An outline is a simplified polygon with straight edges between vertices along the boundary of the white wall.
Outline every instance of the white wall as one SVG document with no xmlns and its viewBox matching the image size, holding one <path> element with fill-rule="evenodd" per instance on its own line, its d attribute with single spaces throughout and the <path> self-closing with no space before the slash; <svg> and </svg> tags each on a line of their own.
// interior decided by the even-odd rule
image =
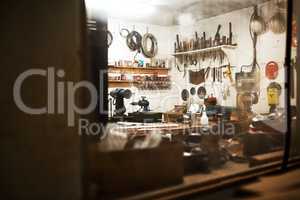
<svg viewBox="0 0 300 200">
<path fill-rule="evenodd" d="M 173 60 L 171 53 L 173 50 L 172 46 L 171 46 L 173 38 L 170 36 L 172 35 L 170 27 L 164 26 L 152 25 L 139 23 L 127 22 L 115 19 L 108 19 L 108 29 L 113 33 L 114 40 L 108 51 L 109 63 L 113 63 L 118 60 L 133 60 L 136 52 L 131 52 L 127 46 L 125 39 L 120 36 L 119 32 L 121 28 L 126 28 L 130 31 L 134 29 L 135 30 L 142 34 L 144 34 L 148 31 L 156 36 L 158 43 L 158 53 L 155 58 L 163 59 L 167 59 L 167 67 L 171 68 L 169 74 L 172 78 L 174 72 L 176 72 L 172 66 L 172 63 L 169 62 Z M 136 111 L 139 107 L 134 107 L 130 105 L 130 101 L 131 102 L 139 100 L 141 96 L 146 96 L 150 103 L 150 109 L 154 111 L 160 112 L 164 112 L 172 109 L 178 100 L 178 92 L 174 86 L 169 90 L 139 90 L 133 86 L 129 88 L 135 93 L 130 100 L 125 99 L 125 105 L 128 112 Z M 139 54 L 137 58 L 149 62 L 149 59 L 144 57 L 142 54 Z M 110 91 L 115 88 L 110 88 L 109 91 Z"/>
<path fill-rule="evenodd" d="M 253 57 L 253 46 L 249 31 L 249 23 L 251 15 L 253 12 L 253 7 L 250 8 L 242 9 L 214 17 L 199 21 L 196 25 L 182 26 L 177 26 L 173 32 L 173 38 L 175 38 L 176 33 L 180 33 L 181 37 L 191 38 L 196 30 L 200 35 L 204 31 L 208 34 L 207 37 L 214 37 L 218 24 L 222 25 L 220 35 L 228 35 L 228 23 L 232 22 L 234 37 L 235 41 L 238 45 L 237 48 L 228 52 L 229 58 L 232 65 L 236 66 L 235 72 L 239 72 L 242 65 L 247 65 L 251 64 Z M 257 48 L 257 59 L 261 69 L 260 77 L 261 79 L 260 87 L 261 95 L 260 93 L 259 103 L 253 106 L 253 110 L 258 113 L 263 113 L 268 112 L 269 108 L 267 101 L 267 96 L 266 94 L 269 83 L 272 82 L 265 77 L 265 66 L 270 61 L 274 61 L 278 63 L 280 68 L 279 75 L 274 81 L 278 82 L 284 89 L 284 71 L 285 41 L 285 34 L 276 35 L 269 31 L 258 37 Z M 231 87 L 230 92 L 231 96 L 223 103 L 220 94 L 220 85 L 215 84 L 205 83 L 209 95 L 211 92 L 218 98 L 218 102 L 228 106 L 236 106 L 236 91 L 234 87 Z M 176 82 L 187 82 L 187 76 L 184 80 L 178 75 Z M 280 107 L 284 107 L 284 92 L 280 99 Z M 262 4 L 264 10 L 269 5 L 267 4 Z M 202 66 L 207 67 L 210 63 L 203 63 Z M 194 85 L 188 84 L 187 87 L 189 88 Z M 268 14 L 272 15 L 272 11 Z"/>
<path fill-rule="evenodd" d="M 186 88 L 190 89 L 193 85 L 196 89 L 200 86 L 189 84 L 188 74 L 183 79 L 183 73 L 178 72 L 175 66 L 174 58 L 172 56 L 176 34 L 180 34 L 181 38 L 192 38 L 196 30 L 200 36 L 204 30 L 208 37 L 214 37 L 218 24 L 222 24 L 221 35 L 228 35 L 228 23 L 232 22 L 234 37 L 235 41 L 238 45 L 237 48 L 228 52 L 231 65 L 235 66 L 234 71 L 239 73 L 241 65 L 247 65 L 251 64 L 253 57 L 253 52 L 252 41 L 249 32 L 249 22 L 253 9 L 252 7 L 235 11 L 211 18 L 200 21 L 193 25 L 183 26 L 163 26 L 140 24 L 127 22 L 123 22 L 118 20 L 110 19 L 108 25 L 114 36 L 114 41 L 112 45 L 109 49 L 109 61 L 121 59 L 132 59 L 134 55 L 127 47 L 125 41 L 119 34 L 119 29 L 125 27 L 132 31 L 133 25 L 138 32 L 145 33 L 147 29 L 157 37 L 159 50 L 157 57 L 167 59 L 168 65 L 171 69 L 170 74 L 173 82 L 171 90 L 161 91 L 140 91 L 135 88 L 130 88 L 136 92 L 132 99 L 126 101 L 129 112 L 136 110 L 127 104 L 133 101 L 138 100 L 140 96 L 147 96 L 151 104 L 151 109 L 158 111 L 167 111 L 173 108 L 174 104 L 181 104 L 180 94 L 182 89 Z M 261 69 L 261 82 L 260 86 L 261 93 L 258 104 L 253 107 L 254 111 L 260 113 L 268 112 L 269 108 L 266 94 L 268 85 L 271 81 L 265 77 L 265 66 L 270 61 L 275 61 L 279 64 L 280 70 L 279 75 L 275 81 L 281 84 L 284 89 L 284 67 L 283 69 L 285 50 L 285 34 L 275 35 L 270 31 L 258 37 L 257 48 L 257 59 Z M 217 97 L 220 104 L 230 106 L 236 106 L 236 90 L 232 85 L 230 88 L 230 96 L 226 101 L 222 101 L 221 92 L 221 85 L 217 83 L 213 84 L 209 81 L 204 84 L 209 94 L 213 93 Z M 280 107 L 284 107 L 284 92 L 280 100 Z M 200 67 L 206 67 L 210 64 L 207 62 L 203 62 Z M 262 4 L 263 8 L 267 8 L 268 4 Z M 222 85 L 230 83 L 225 81 Z M 215 65 L 212 62 L 212 67 Z"/>
</svg>

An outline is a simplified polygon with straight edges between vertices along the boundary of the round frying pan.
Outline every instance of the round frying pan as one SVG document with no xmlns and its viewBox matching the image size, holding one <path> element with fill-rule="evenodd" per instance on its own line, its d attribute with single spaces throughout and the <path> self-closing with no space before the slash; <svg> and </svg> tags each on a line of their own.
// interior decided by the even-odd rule
<svg viewBox="0 0 300 200">
<path fill-rule="evenodd" d="M 187 89 L 183 89 L 185 90 L 182 90 L 181 95 L 181 97 L 183 101 L 187 101 L 189 97 L 189 91 Z"/>
<path fill-rule="evenodd" d="M 197 91 L 197 94 L 200 99 L 204 99 L 206 95 L 206 91 L 205 87 L 201 86 L 200 86 Z"/>
<path fill-rule="evenodd" d="M 190 93 L 192 96 L 196 94 L 196 90 L 193 86 L 190 90 Z"/>
</svg>

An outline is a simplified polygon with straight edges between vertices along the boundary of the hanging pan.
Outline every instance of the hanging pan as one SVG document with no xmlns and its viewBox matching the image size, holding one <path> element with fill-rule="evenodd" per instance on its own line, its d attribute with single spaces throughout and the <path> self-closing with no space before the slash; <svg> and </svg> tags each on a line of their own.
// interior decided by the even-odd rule
<svg viewBox="0 0 300 200">
<path fill-rule="evenodd" d="M 193 86 L 190 90 L 190 93 L 193 97 L 196 93 L 196 90 Z"/>
<path fill-rule="evenodd" d="M 189 98 L 189 91 L 187 89 L 183 89 L 185 90 L 182 90 L 181 95 L 181 97 L 183 101 L 187 101 Z"/>
<path fill-rule="evenodd" d="M 197 94 L 200 99 L 204 99 L 206 95 L 206 91 L 205 87 L 201 86 L 200 86 L 197 91 Z"/>
</svg>

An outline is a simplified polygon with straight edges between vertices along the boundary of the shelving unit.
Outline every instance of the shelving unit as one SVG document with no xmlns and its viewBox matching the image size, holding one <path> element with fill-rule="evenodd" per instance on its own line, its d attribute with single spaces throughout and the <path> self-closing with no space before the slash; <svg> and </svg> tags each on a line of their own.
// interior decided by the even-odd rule
<svg viewBox="0 0 300 200">
<path fill-rule="evenodd" d="M 117 73 L 141 75 L 150 75 L 167 76 L 170 69 L 166 68 L 156 67 L 135 67 L 123 66 L 119 67 L 113 66 L 108 66 L 108 69 L 109 73 Z M 128 87 L 134 84 L 138 84 L 139 83 L 138 81 L 126 80 L 109 80 L 108 83 L 109 83 L 109 87 Z"/>
<path fill-rule="evenodd" d="M 109 87 L 128 87 L 133 84 L 137 83 L 137 82 L 129 80 L 109 80 L 108 83 L 109 83 Z"/>
<path fill-rule="evenodd" d="M 110 83 L 138 83 L 136 81 L 126 80 L 109 80 Z"/>
<path fill-rule="evenodd" d="M 192 51 L 179 52 L 172 54 L 173 56 L 188 55 L 201 53 L 205 53 L 214 51 L 221 50 L 225 51 L 229 49 L 233 49 L 237 48 L 237 45 L 223 45 L 219 46 L 213 47 L 203 49 L 191 50 Z"/>
<path fill-rule="evenodd" d="M 122 73 L 139 74 L 152 74 L 167 75 L 169 70 L 168 68 L 154 67 L 136 67 L 120 66 L 122 67 L 109 66 L 109 72 L 118 72 Z"/>
</svg>

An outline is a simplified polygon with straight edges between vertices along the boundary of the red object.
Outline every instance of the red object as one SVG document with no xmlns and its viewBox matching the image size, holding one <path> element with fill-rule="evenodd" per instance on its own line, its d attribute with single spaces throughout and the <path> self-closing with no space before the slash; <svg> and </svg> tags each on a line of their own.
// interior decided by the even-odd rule
<svg viewBox="0 0 300 200">
<path fill-rule="evenodd" d="M 266 77 L 271 80 L 273 80 L 277 78 L 278 74 L 278 72 L 279 68 L 277 63 L 273 61 L 269 62 L 266 66 L 265 73 L 266 73 Z"/>
<path fill-rule="evenodd" d="M 298 44 L 297 37 L 297 26 L 296 21 L 297 20 L 293 19 L 292 28 L 292 47 L 295 47 L 296 48 Z"/>
</svg>

